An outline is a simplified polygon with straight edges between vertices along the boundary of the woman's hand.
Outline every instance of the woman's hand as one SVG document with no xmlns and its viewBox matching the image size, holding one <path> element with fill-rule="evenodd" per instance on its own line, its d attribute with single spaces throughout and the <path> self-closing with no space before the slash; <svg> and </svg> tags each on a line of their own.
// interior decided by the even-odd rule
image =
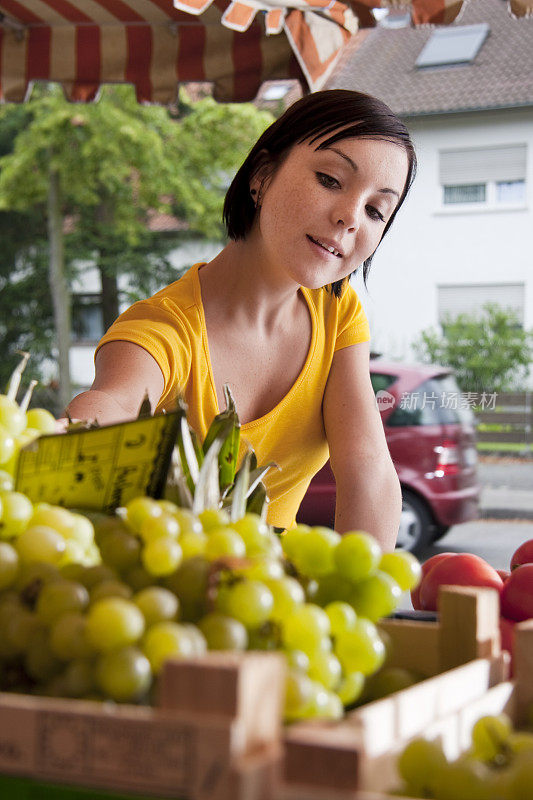
<svg viewBox="0 0 533 800">
<path fill-rule="evenodd" d="M 330 453 L 330 460 L 337 487 L 335 529 L 340 532 L 358 529 L 372 533 L 386 552 L 394 550 L 399 528 L 402 506 L 400 485 L 388 448 L 369 373 L 369 344 L 365 343 L 350 346 L 335 352 L 326 388 L 323 405 L 323 416 Z"/>
</svg>

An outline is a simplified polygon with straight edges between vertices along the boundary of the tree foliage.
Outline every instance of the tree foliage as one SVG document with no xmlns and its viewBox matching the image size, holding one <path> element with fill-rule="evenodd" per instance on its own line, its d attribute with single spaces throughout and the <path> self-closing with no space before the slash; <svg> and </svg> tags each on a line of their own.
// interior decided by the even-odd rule
<svg viewBox="0 0 533 800">
<path fill-rule="evenodd" d="M 524 330 L 515 314 L 497 305 L 488 304 L 483 307 L 481 314 L 461 314 L 444 322 L 442 334 L 433 329 L 426 329 L 412 346 L 421 361 L 453 367 L 463 390 L 472 392 L 522 390 L 533 359 L 533 332 Z"/>
<path fill-rule="evenodd" d="M 4 235 L 0 260 L 0 329 L 5 342 L 0 377 L 3 384 L 13 365 L 15 349 L 23 347 L 31 351 L 33 368 L 58 347 L 47 275 L 48 234 L 46 225 L 51 173 L 58 176 L 61 217 L 71 231 L 65 237 L 65 276 L 70 281 L 84 259 L 98 265 L 102 275 L 116 281 L 118 275 L 126 276 L 133 294 L 145 295 L 175 278 L 168 256 L 180 241 L 194 234 L 222 241 L 221 209 L 226 186 L 250 148 L 273 117 L 249 105 L 219 105 L 209 97 L 192 104 L 183 91 L 180 96 L 179 119 L 171 109 L 139 105 L 130 86 L 105 86 L 97 103 L 81 106 L 66 102 L 60 88 L 49 85 L 38 87 L 26 105 L 0 108 L 0 232 Z M 170 211 L 186 222 L 187 231 L 172 236 L 151 233 L 146 224 L 152 211 Z"/>
</svg>

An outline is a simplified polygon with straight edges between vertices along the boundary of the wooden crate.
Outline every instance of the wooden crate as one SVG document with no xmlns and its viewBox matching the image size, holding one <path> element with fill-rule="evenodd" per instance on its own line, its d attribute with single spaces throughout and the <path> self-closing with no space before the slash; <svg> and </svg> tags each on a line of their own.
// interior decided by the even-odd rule
<svg viewBox="0 0 533 800">
<path fill-rule="evenodd" d="M 276 800 L 356 800 L 362 790 L 385 790 L 396 784 L 395 755 L 411 737 L 433 730 L 444 732 L 449 725 L 453 741 L 454 724 L 453 717 L 463 709 L 484 699 L 489 691 L 508 693 L 512 684 L 504 683 L 509 673 L 509 656 L 500 650 L 498 593 L 494 590 L 457 587 L 442 587 L 439 597 L 439 618 L 436 623 L 401 620 L 384 620 L 381 625 L 392 641 L 391 664 L 416 670 L 428 679 L 384 699 L 369 703 L 351 712 L 339 723 L 298 723 L 287 730 L 284 742 L 284 755 L 279 774 Z"/>
<path fill-rule="evenodd" d="M 279 761 L 285 661 L 280 654 L 247 653 L 239 654 L 212 652 L 200 658 L 169 662 L 162 676 L 157 707 L 141 707 L 0 693 L 0 774 L 57 784 L 188 800 L 268 800 L 268 787 L 272 786 L 274 765 Z"/>
</svg>

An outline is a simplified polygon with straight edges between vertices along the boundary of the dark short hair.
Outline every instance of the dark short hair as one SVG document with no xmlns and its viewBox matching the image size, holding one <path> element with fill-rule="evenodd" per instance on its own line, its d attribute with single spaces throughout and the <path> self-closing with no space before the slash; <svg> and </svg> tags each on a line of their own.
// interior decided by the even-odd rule
<svg viewBox="0 0 533 800">
<path fill-rule="evenodd" d="M 235 176 L 226 194 L 223 211 L 223 218 L 229 238 L 235 240 L 244 239 L 252 228 L 256 211 L 255 205 L 250 195 L 250 183 L 253 177 L 265 163 L 271 162 L 275 169 L 280 165 L 292 146 L 305 142 L 312 144 L 321 137 L 332 135 L 320 145 L 320 149 L 326 148 L 338 141 L 348 138 L 375 138 L 390 141 L 404 147 L 408 158 L 408 172 L 405 185 L 397 206 L 385 227 L 382 238 L 389 229 L 413 182 L 416 170 L 416 157 L 412 141 L 405 125 L 386 104 L 374 97 L 360 92 L 339 89 L 322 91 L 306 95 L 287 109 L 282 116 L 266 129 L 253 147 Z M 344 279 L 331 284 L 330 289 L 338 298 L 342 291 Z M 363 264 L 363 276 L 365 285 L 372 261 L 372 255 Z"/>
</svg>

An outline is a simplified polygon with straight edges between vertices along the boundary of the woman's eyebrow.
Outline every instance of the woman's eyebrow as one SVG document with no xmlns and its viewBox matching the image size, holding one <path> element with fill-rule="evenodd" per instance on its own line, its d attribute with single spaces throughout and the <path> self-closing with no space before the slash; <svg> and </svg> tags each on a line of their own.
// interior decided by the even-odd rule
<svg viewBox="0 0 533 800">
<path fill-rule="evenodd" d="M 329 147 L 321 149 L 325 150 L 330 150 L 334 152 L 345 160 L 350 166 L 354 172 L 357 172 L 358 170 L 357 164 L 346 154 L 340 150 L 334 147 Z M 384 188 L 377 190 L 381 193 L 388 194 L 393 194 L 399 199 L 400 195 L 396 190 L 389 188 Z"/>
</svg>

